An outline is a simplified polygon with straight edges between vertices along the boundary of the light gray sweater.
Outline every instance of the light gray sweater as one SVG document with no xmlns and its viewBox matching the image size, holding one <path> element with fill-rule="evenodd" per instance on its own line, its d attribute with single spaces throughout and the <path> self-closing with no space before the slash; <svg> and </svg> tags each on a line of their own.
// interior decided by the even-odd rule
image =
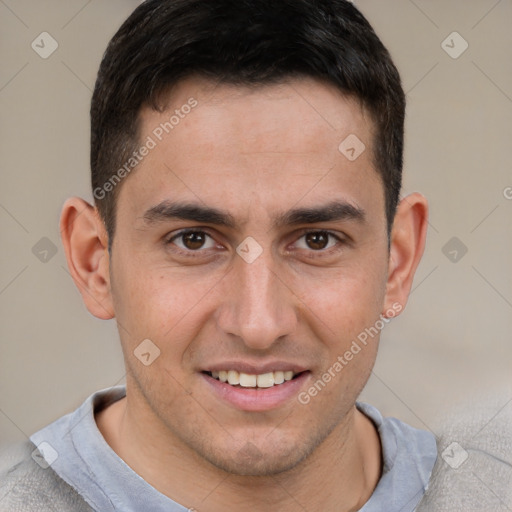
<svg viewBox="0 0 512 512">
<path fill-rule="evenodd" d="M 451 421 L 445 420 L 438 439 L 439 456 L 431 478 L 428 489 L 416 512 L 512 512 L 512 396 L 507 403 L 506 398 L 496 398 L 455 412 Z M 31 458 L 35 447 L 30 441 L 10 450 L 0 459 L 0 512 L 91 512 L 92 510 L 82 498 L 50 468 L 43 469 Z"/>
<path fill-rule="evenodd" d="M 442 434 L 438 438 L 438 451 L 439 455 L 430 480 L 428 490 L 415 512 L 512 512 L 512 389 L 509 394 L 503 393 L 488 396 L 485 400 L 477 399 L 472 403 L 466 403 L 463 408 L 452 411 L 449 419 L 445 419 L 437 430 Z"/>
<path fill-rule="evenodd" d="M 36 448 L 32 442 L 28 441 L 22 444 L 12 447 L 0 458 L 0 512 L 93 512 L 92 508 L 80 497 L 76 491 L 65 482 L 49 467 L 45 469 L 34 461 L 32 454 Z"/>
</svg>

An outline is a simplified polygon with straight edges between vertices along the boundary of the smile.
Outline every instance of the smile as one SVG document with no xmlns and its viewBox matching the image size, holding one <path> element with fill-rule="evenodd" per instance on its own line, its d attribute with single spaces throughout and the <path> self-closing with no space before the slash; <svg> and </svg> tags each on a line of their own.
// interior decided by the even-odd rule
<svg viewBox="0 0 512 512">
<path fill-rule="evenodd" d="M 280 370 L 270 371 L 266 368 L 262 368 L 258 374 L 248 366 L 245 372 L 234 370 L 220 370 L 202 371 L 203 382 L 220 401 L 240 410 L 252 412 L 262 412 L 279 408 L 288 403 L 294 403 L 298 393 L 305 388 L 311 377 L 311 371 L 297 368 L 294 370 Z"/>
<path fill-rule="evenodd" d="M 235 370 L 222 370 L 220 371 L 205 372 L 209 375 L 220 382 L 229 384 L 232 386 L 247 388 L 269 388 L 283 384 L 283 383 L 291 380 L 298 375 L 292 371 L 273 371 L 260 374 L 248 374 L 243 372 L 239 372 Z"/>
</svg>

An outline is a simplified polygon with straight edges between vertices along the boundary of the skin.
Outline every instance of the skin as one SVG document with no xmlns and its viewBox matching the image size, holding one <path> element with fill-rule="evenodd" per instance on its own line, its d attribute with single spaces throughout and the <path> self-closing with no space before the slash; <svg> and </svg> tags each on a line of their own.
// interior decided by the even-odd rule
<svg viewBox="0 0 512 512">
<path fill-rule="evenodd" d="M 404 308 L 424 246 L 427 220 L 427 201 L 416 192 L 400 202 L 388 247 L 383 184 L 372 163 L 372 120 L 356 101 L 343 96 L 333 87 L 308 78 L 252 89 L 211 83 L 192 77 L 177 85 L 167 98 L 169 110 L 161 113 L 143 107 L 139 116 L 141 142 L 192 96 L 199 103 L 122 182 L 117 205 L 117 226 L 110 255 L 104 226 L 95 208 L 80 198 L 69 199 L 63 209 L 61 227 L 70 271 L 90 312 L 101 319 L 117 318 L 127 373 L 127 396 L 96 415 L 97 426 L 114 451 L 153 487 L 178 502 L 199 511 L 250 510 L 357 510 L 369 499 L 381 475 L 381 447 L 374 424 L 356 409 L 354 403 L 369 377 L 377 354 L 377 335 L 305 406 L 294 396 L 278 407 L 259 411 L 243 411 L 214 394 L 201 371 L 234 360 L 255 364 L 282 361 L 308 370 L 299 391 L 308 390 L 350 346 L 353 340 L 396 304 Z M 232 215 L 234 227 L 171 218 L 149 222 L 143 214 L 164 201 L 189 202 L 222 210 Z M 363 218 L 349 218 L 306 224 L 273 226 L 275 218 L 293 208 L 321 206 L 340 200 L 364 212 Z M 337 148 L 350 133 L 365 143 L 367 149 L 354 161 L 349 161 Z M 146 367 L 132 353 L 144 339 L 150 339 L 161 351 L 159 358 Z M 247 236 L 254 237 L 264 252 L 250 264 L 235 252 Z M 173 236 L 186 228 L 200 228 L 206 235 L 196 244 Z M 305 232 L 324 230 L 340 238 L 307 236 Z"/>
</svg>

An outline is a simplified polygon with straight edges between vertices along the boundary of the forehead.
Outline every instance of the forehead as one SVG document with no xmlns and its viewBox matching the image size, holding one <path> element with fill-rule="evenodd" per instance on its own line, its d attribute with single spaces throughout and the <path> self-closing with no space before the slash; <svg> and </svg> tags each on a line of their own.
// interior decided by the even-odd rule
<svg viewBox="0 0 512 512">
<path fill-rule="evenodd" d="M 217 84 L 196 77 L 181 82 L 168 94 L 165 109 L 159 112 L 146 107 L 140 112 L 139 142 L 151 140 L 153 147 L 127 181 L 126 188 L 133 201 L 145 205 L 178 197 L 197 200 L 215 206 L 230 204 L 234 206 L 237 199 L 241 202 L 268 200 L 268 207 L 273 203 L 318 203 L 318 199 L 327 200 L 326 194 L 337 194 L 357 206 L 358 196 L 383 195 L 381 180 L 374 168 L 372 155 L 373 123 L 357 101 L 344 96 L 332 86 L 310 79 L 301 79 L 271 85 L 252 87 Z M 374 197 L 379 205 L 383 197 Z"/>
<path fill-rule="evenodd" d="M 302 155 L 306 150 L 324 153 L 339 149 L 340 138 L 353 133 L 370 144 L 370 137 L 373 127 L 370 117 L 357 99 L 344 95 L 332 85 L 304 77 L 275 84 L 254 86 L 242 86 L 213 82 L 199 78 L 190 78 L 178 83 L 165 97 L 163 112 L 157 112 L 147 107 L 141 109 L 140 118 L 143 135 L 153 133 L 159 140 L 161 135 L 169 143 L 192 137 L 189 141 L 203 147 L 214 144 L 233 148 L 238 152 L 287 152 Z M 188 107 L 192 103 L 197 104 L 193 109 Z M 162 127 L 167 122 L 173 126 Z M 216 131 L 210 130 L 215 125 Z"/>
</svg>

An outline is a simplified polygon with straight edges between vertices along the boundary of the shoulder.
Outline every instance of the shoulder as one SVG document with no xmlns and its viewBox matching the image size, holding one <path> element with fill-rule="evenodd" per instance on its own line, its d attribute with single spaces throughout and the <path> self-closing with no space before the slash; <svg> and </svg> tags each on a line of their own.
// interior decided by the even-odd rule
<svg viewBox="0 0 512 512">
<path fill-rule="evenodd" d="M 436 428 L 439 456 L 433 471 L 428 490 L 418 508 L 418 512 L 428 512 L 432 510 L 478 510 L 509 511 L 512 507 L 512 399 L 497 395 L 483 400 L 479 400 L 460 408 L 454 409 L 449 416 L 444 418 L 440 426 Z"/>
<path fill-rule="evenodd" d="M 408 461 L 417 463 L 425 467 L 428 471 L 426 478 L 429 475 L 437 456 L 437 448 L 436 439 L 433 433 L 413 427 L 393 417 L 383 417 L 379 410 L 369 404 L 358 402 L 356 407 L 372 420 L 379 433 L 381 440 L 383 450 L 384 468 L 389 470 L 400 458 L 405 457 Z"/>
<path fill-rule="evenodd" d="M 39 457 L 36 446 L 28 440 L 27 442 L 10 447 L 3 452 L 0 458 L 0 512 L 40 512 L 65 510 L 71 512 L 91 512 L 92 510 L 84 501 L 76 491 L 65 482 Z"/>
<path fill-rule="evenodd" d="M 412 510 L 418 503 L 425 492 L 437 455 L 437 448 L 435 436 L 430 432 L 415 428 L 395 418 L 385 417 L 374 407 L 368 404 L 357 402 L 356 407 L 374 423 L 380 437 L 382 461 L 382 472 L 381 477 L 370 499 L 363 508 L 364 512 L 401 511 Z"/>
</svg>

